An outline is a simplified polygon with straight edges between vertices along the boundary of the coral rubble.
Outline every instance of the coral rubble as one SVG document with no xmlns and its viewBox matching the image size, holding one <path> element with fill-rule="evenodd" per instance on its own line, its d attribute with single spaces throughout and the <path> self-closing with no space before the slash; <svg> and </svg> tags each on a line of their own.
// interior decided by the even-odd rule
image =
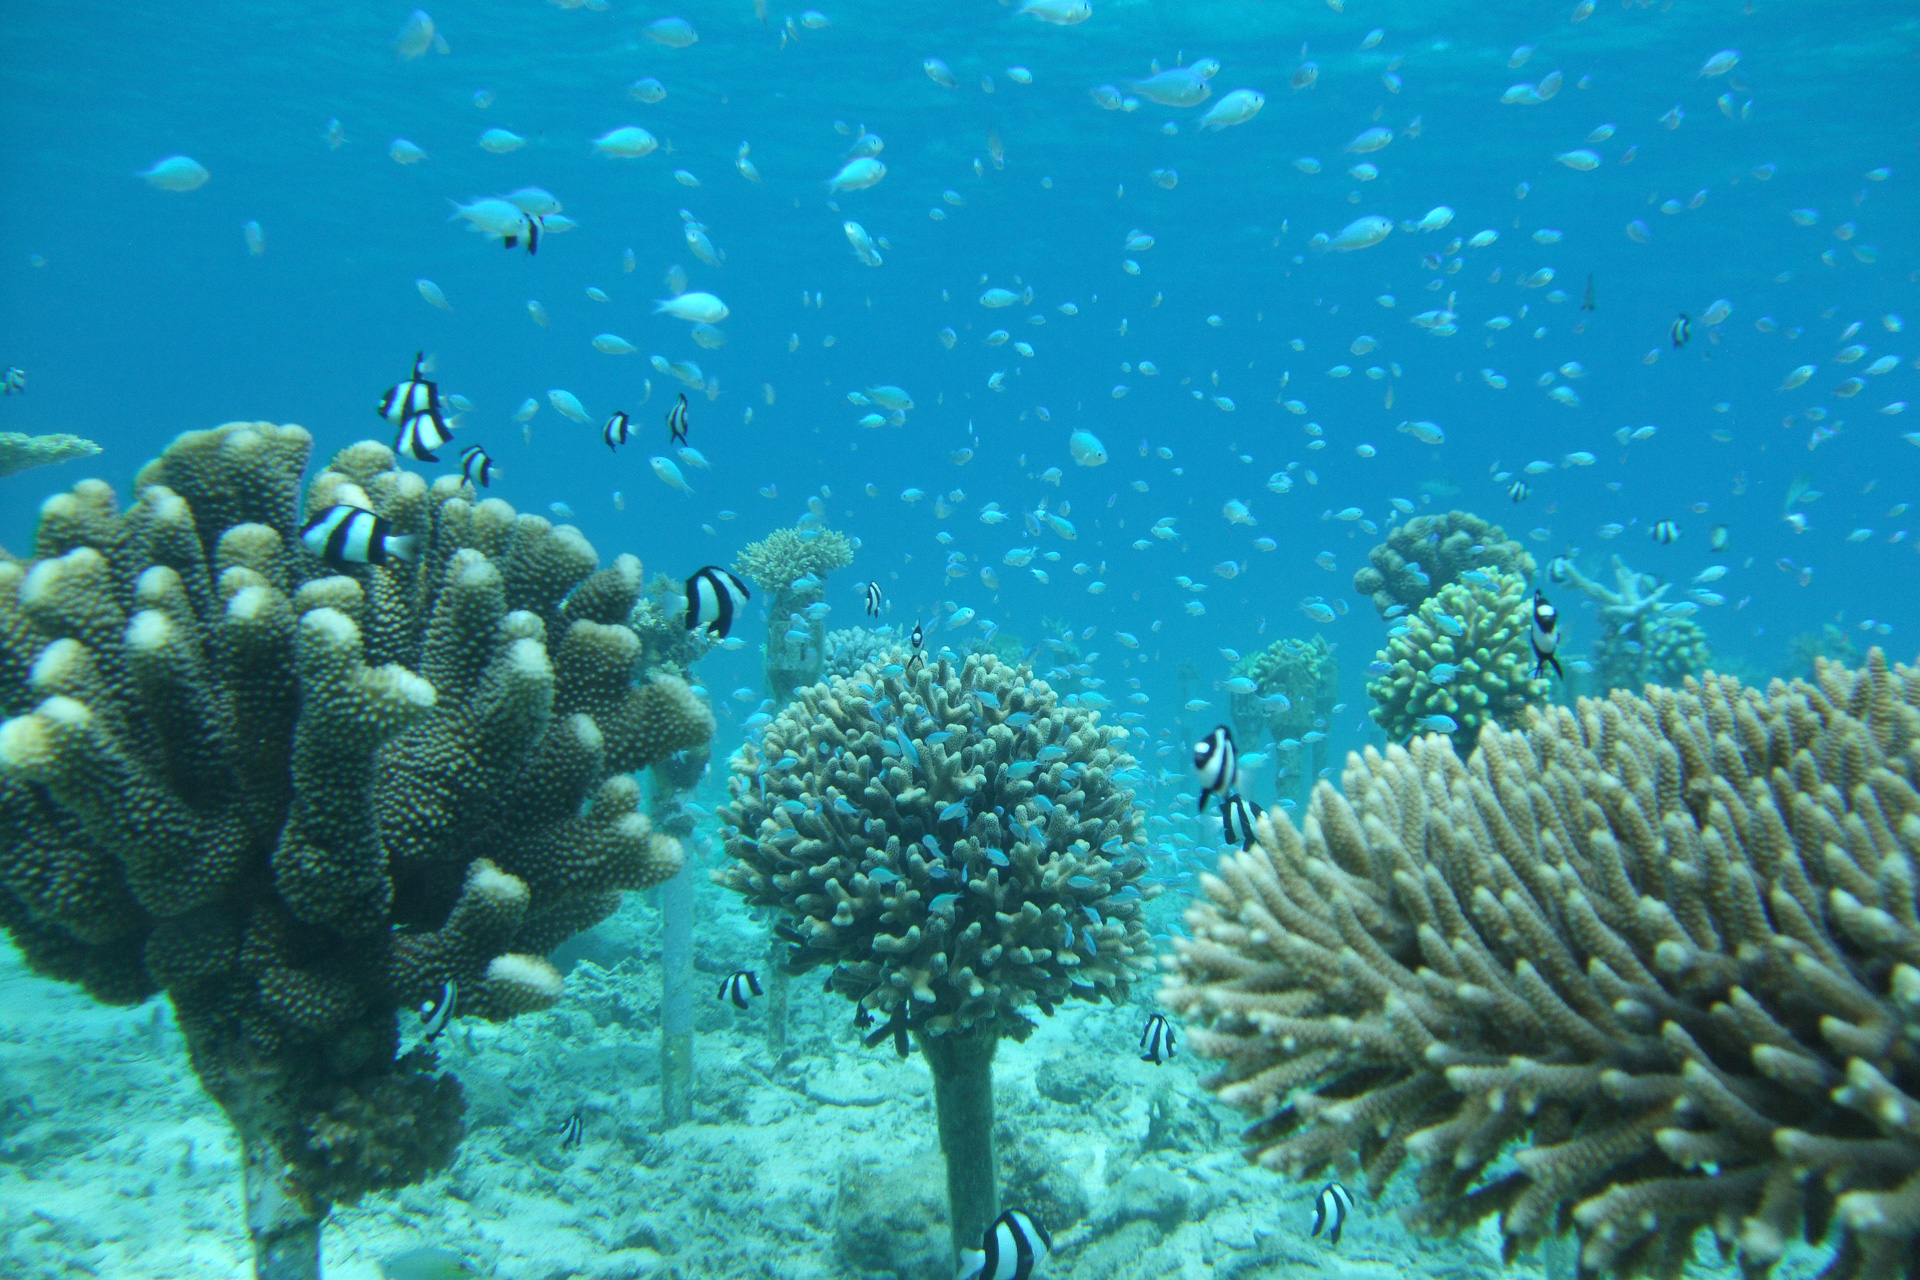
<svg viewBox="0 0 1920 1280">
<path fill-rule="evenodd" d="M 1212 1082 L 1219 1096 L 1257 1117 L 1245 1140 L 1260 1165 L 1303 1175 L 1358 1159 L 1376 1188 L 1409 1159 L 1417 1166 L 1418 1225 L 1445 1233 L 1497 1214 L 1511 1255 L 1573 1228 L 1587 1275 L 1678 1277 L 1701 1230 L 1711 1230 L 1750 1276 L 1767 1274 L 1794 1235 L 1835 1241 L 1830 1280 L 1911 1275 L 1920 1225 L 1920 913 L 1920 669 L 1892 666 L 1875 650 L 1857 672 L 1822 663 L 1817 684 L 1774 682 L 1764 694 L 1723 677 L 1544 711 L 1525 732 L 1488 728 L 1466 764 L 1439 737 L 1350 758 L 1343 793 L 1322 785 L 1301 828 L 1269 813 L 1253 850 L 1224 857 L 1172 958 L 1162 999 L 1188 1017 L 1193 1049 L 1225 1063 Z"/>
<path fill-rule="evenodd" d="M 544 953 L 617 906 L 620 890 L 658 883 L 681 865 L 679 846 L 651 831 L 629 771 L 708 741 L 714 722 L 703 701 L 672 676 L 635 683 L 639 638 L 624 624 L 640 589 L 640 562 L 626 555 L 605 569 L 579 532 L 474 496 L 452 476 L 430 486 L 371 441 L 345 449 L 307 490 L 307 514 L 351 501 L 419 539 L 418 563 L 334 566 L 316 559 L 299 539 L 300 482 L 312 441 L 301 428 L 239 423 L 182 436 L 137 476 L 138 500 L 123 512 L 107 484 L 89 480 L 43 504 L 33 561 L 0 564 L 0 748 L 0 919 L 34 968 L 117 1004 L 168 994 L 202 1083 L 240 1132 L 261 1274 L 306 1274 L 326 1208 L 445 1165 L 462 1134 L 460 1088 L 422 1047 L 401 1054 L 399 1013 L 457 987 L 457 1014 L 497 1019 L 553 1004 L 561 982 Z"/>
<path fill-rule="evenodd" d="M 1473 567 L 1532 579 L 1536 567 L 1532 556 L 1500 527 L 1467 512 L 1453 510 L 1442 514 L 1414 517 L 1389 531 L 1386 540 L 1370 549 L 1370 565 L 1356 572 L 1352 583 L 1356 593 L 1370 597 L 1384 619 L 1399 605 L 1409 612 Z"/>
</svg>

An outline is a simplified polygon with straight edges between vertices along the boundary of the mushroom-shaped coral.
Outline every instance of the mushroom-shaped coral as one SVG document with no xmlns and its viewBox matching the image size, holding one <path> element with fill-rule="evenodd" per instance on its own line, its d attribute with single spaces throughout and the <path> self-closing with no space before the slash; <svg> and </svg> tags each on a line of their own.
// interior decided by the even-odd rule
<svg viewBox="0 0 1920 1280">
<path fill-rule="evenodd" d="M 1234 676 L 1253 681 L 1255 690 L 1231 694 L 1231 715 L 1244 750 L 1253 751 L 1269 735 L 1276 744 L 1296 743 L 1315 732 L 1315 721 L 1327 718 L 1338 696 L 1338 665 L 1332 647 L 1321 635 L 1310 641 L 1285 637 L 1242 659 L 1232 667 Z M 1327 764 L 1327 749 L 1323 736 L 1304 758 L 1295 748 L 1282 757 L 1275 779 L 1276 798 L 1283 777 L 1308 780 Z"/>
<path fill-rule="evenodd" d="M 455 1015 L 500 1018 L 554 1002 L 560 977 L 539 957 L 616 906 L 622 889 L 654 885 L 681 865 L 678 845 L 652 833 L 628 771 L 711 738 L 712 716 L 681 681 L 634 682 L 638 638 L 623 624 L 640 585 L 639 561 L 624 556 L 603 570 L 583 537 L 445 479 L 430 487 L 371 441 L 345 449 L 307 491 L 309 516 L 346 499 L 417 540 L 415 561 L 336 565 L 315 558 L 299 536 L 300 480 L 312 441 L 304 429 L 256 423 L 185 434 L 138 475 L 139 499 L 123 513 L 110 486 L 89 480 L 43 504 L 33 562 L 0 564 L 0 737 L 0 921 L 38 972 L 80 984 L 104 1003 L 129 1003 L 167 992 L 201 1081 L 239 1129 L 258 1271 L 267 1276 L 316 1274 L 319 1221 L 330 1206 L 444 1166 L 461 1136 L 461 1091 L 422 1048 L 401 1055 L 399 1011 L 455 991 Z"/>
<path fill-rule="evenodd" d="M 1449 732 L 1462 752 L 1470 750 L 1482 727 L 1489 723 L 1513 724 L 1525 707 L 1545 701 L 1551 687 L 1532 673 L 1534 664 L 1530 644 L 1531 600 L 1524 582 L 1517 576 L 1472 569 L 1464 580 L 1448 585 L 1400 622 L 1376 660 L 1390 668 L 1370 680 L 1367 689 L 1375 704 L 1370 714 L 1395 743 L 1424 731 Z"/>
<path fill-rule="evenodd" d="M 1469 569 L 1478 568 L 1532 578 L 1536 567 L 1532 556 L 1500 527 L 1467 512 L 1452 510 L 1443 514 L 1417 516 L 1390 530 L 1385 541 L 1370 549 L 1370 566 L 1355 572 L 1353 590 L 1371 598 L 1383 619 L 1398 605 L 1410 612 Z"/>
<path fill-rule="evenodd" d="M 1357 1161 L 1377 1188 L 1411 1158 L 1421 1227 L 1452 1233 L 1497 1213 L 1510 1256 L 1572 1228 L 1585 1275 L 1679 1277 L 1700 1230 L 1711 1230 L 1748 1276 L 1766 1276 L 1794 1236 L 1833 1243 L 1832 1280 L 1911 1275 L 1920 1229 L 1920 936 L 1920 669 L 1890 666 L 1876 649 L 1859 672 L 1822 663 L 1817 684 L 1774 682 L 1764 694 L 1723 677 L 1544 711 L 1524 732 L 1488 728 L 1466 764 L 1438 736 L 1348 759 L 1343 794 L 1322 784 L 1301 827 L 1269 812 L 1252 850 L 1223 858 L 1172 957 L 1163 999 L 1189 1019 L 1191 1047 L 1224 1063 L 1210 1087 L 1257 1118 L 1246 1132 L 1250 1158 L 1300 1177 Z"/>
<path fill-rule="evenodd" d="M 1133 802 L 1134 761 L 1119 744 L 1127 731 L 1100 723 L 1096 712 L 1063 704 L 1046 682 L 984 654 L 923 664 L 896 650 L 886 665 L 808 688 L 735 758 L 731 801 L 722 811 L 732 863 L 713 878 L 781 916 L 780 934 L 793 943 L 791 970 L 831 964 L 830 986 L 856 1003 L 871 1047 L 891 1038 L 902 1053 L 915 1035 L 934 1072 L 956 1245 L 978 1240 L 998 1210 L 992 1163 L 990 1062 L 997 1038 L 1030 1033 L 1029 1010 L 1048 1014 L 1068 998 L 1121 1000 L 1150 955 L 1144 913 L 1143 813 Z"/>
<path fill-rule="evenodd" d="M 733 568 L 770 594 L 765 669 L 769 693 L 777 699 L 789 699 L 795 691 L 818 680 L 824 671 L 824 611 L 813 607 L 824 603 L 825 574 L 851 565 L 855 546 L 845 534 L 821 527 L 811 514 L 800 527 L 780 529 L 740 551 Z"/>
</svg>

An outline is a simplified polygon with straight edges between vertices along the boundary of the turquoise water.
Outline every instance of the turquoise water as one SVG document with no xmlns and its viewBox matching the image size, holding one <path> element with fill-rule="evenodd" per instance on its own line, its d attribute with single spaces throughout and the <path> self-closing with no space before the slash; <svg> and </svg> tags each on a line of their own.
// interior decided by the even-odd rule
<svg viewBox="0 0 1920 1280">
<path fill-rule="evenodd" d="M 0 545 L 26 553 L 39 500 L 87 474 L 120 488 L 178 432 L 241 419 L 304 424 L 321 459 L 363 437 L 392 438 L 373 406 L 426 350 L 444 390 L 472 401 L 435 475 L 479 442 L 505 472 L 492 491 L 528 512 L 559 504 L 608 560 L 623 550 L 677 579 L 797 520 L 812 497 L 861 550 L 828 584 L 829 628 L 862 623 L 861 583 L 879 582 L 896 628 L 971 608 L 977 619 L 933 634 L 959 650 L 993 623 L 1029 651 L 1069 629 L 1118 711 L 1138 715 L 1156 808 L 1191 790 L 1184 738 L 1227 714 L 1225 647 L 1249 654 L 1280 637 L 1324 635 L 1343 663 L 1326 760 L 1383 737 L 1365 720 L 1364 670 L 1387 628 L 1349 584 L 1404 499 L 1414 513 L 1460 507 L 1500 523 L 1543 564 L 1563 554 L 1597 575 L 1613 553 L 1685 593 L 1709 566 L 1726 566 L 1696 616 L 1722 665 L 1755 680 L 1798 671 L 1791 639 L 1826 624 L 1904 657 L 1914 628 L 1915 418 L 1920 228 L 1911 128 L 1918 19 L 1905 3 L 1600 3 L 1576 22 L 1572 3 L 1094 3 L 1087 22 L 1056 27 L 992 3 L 823 6 L 819 26 L 741 1 L 679 7 L 700 38 L 677 50 L 645 37 L 644 25 L 677 10 L 614 0 L 607 12 L 518 3 L 431 7 L 448 52 L 396 53 L 407 6 L 17 4 L 0 43 L 0 158 L 8 232 L 0 263 L 0 363 L 26 370 L 26 390 L 0 402 L 0 431 L 78 433 L 102 445 L 99 458 L 0 479 Z M 550 190 L 578 226 L 511 253 L 449 220 L 450 204 L 529 186 Z M 721 717 L 718 762 L 760 705 L 762 601 L 755 599 L 738 652 L 710 654 L 697 671 Z M 1103 110 L 1093 92 L 1206 57 L 1221 64 L 1200 106 Z M 690 496 L 657 480 L 647 459 L 673 453 L 661 418 L 683 386 L 652 357 L 697 362 L 718 394 L 691 391 Z M 674 265 L 729 307 L 717 350 L 653 308 Z M 827 190 L 864 129 L 880 137 L 886 178 L 866 191 Z M 881 385 L 911 394 L 904 425 L 863 426 L 850 394 Z M 164 191 L 136 175 L 179 153 L 212 174 L 197 190 Z M 1342 253 L 1312 243 L 1367 215 L 1395 224 L 1381 244 Z M 1199 117 L 1241 87 L 1265 95 L 1251 121 L 1209 132 Z M 594 138 L 642 125 L 662 146 L 638 160 L 596 154 Z M 1587 654 L 1598 619 L 1565 587 L 1565 657 Z M 1052 1051 L 1127 1053 L 1132 1014 Z M 701 263 L 683 237 L 683 209 L 705 226 L 725 265 Z M 635 441 L 610 454 L 599 424 L 616 409 L 633 415 Z M 737 917 L 723 955 L 751 964 L 759 936 Z M 846 221 L 885 241 L 875 268 L 851 252 Z M 1026 523 L 1042 499 L 1073 522 L 1074 539 Z M 1083 467 L 1067 443 L 1076 430 L 1097 435 L 1109 459 Z M 1502 103 L 1505 92 L 1561 75 L 1547 101 Z M 561 418 L 548 390 L 576 394 L 591 420 Z M 478 145 L 495 127 L 527 140 L 508 155 Z M 1376 126 L 1395 135 L 1376 152 L 1346 149 Z M 651 105 L 628 93 L 645 76 L 668 91 Z M 396 137 L 427 152 L 408 166 L 389 157 Z M 1023 295 L 1004 309 L 977 301 L 989 286 Z M 598 334 L 619 334 L 635 353 L 602 354 Z M 452 310 L 429 306 L 417 281 L 437 284 Z M 935 56 L 952 68 L 953 88 L 922 69 Z M 1400 428 L 1437 423 L 1443 444 Z"/>
</svg>

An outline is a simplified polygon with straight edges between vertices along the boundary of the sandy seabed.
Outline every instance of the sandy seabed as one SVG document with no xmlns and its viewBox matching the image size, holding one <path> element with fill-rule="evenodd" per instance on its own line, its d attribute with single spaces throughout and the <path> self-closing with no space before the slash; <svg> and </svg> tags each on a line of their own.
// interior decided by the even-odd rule
<svg viewBox="0 0 1920 1280">
<path fill-rule="evenodd" d="M 792 980 L 788 1048 L 778 1063 L 767 1048 L 765 1002 L 741 1014 L 711 997 L 727 971 L 764 963 L 763 928 L 730 903 L 702 898 L 694 1124 L 659 1131 L 658 930 L 651 908 L 638 899 L 573 949 L 567 996 L 554 1010 L 504 1025 L 460 1022 L 441 1042 L 443 1063 L 463 1080 L 469 1133 L 452 1167 L 423 1184 L 337 1210 L 324 1232 L 325 1273 L 334 1280 L 379 1280 L 381 1259 L 421 1246 L 453 1249 L 498 1280 L 844 1280 L 946 1280 L 944 1181 L 935 1145 L 930 1081 L 921 1059 L 861 1048 L 846 1000 L 824 992 L 819 972 Z M 1390 1208 L 1364 1198 L 1337 1249 L 1306 1234 L 1316 1187 L 1247 1167 L 1235 1144 L 1242 1117 L 1213 1103 L 1198 1084 L 1204 1066 L 1185 1056 L 1157 1068 L 1136 1058 L 1146 996 L 1130 1004 L 1064 1008 L 1023 1044 L 1003 1042 L 995 1063 L 997 1137 L 1007 1204 L 1027 1207 L 1052 1230 L 1057 1247 L 1042 1280 L 1223 1280 L 1308 1273 L 1326 1280 L 1489 1280 L 1503 1271 L 1495 1229 L 1436 1243 L 1407 1235 Z M 164 1002 L 114 1010 L 28 972 L 18 954 L 0 942 L 0 1270 L 14 1280 L 247 1280 L 236 1142 L 218 1110 L 198 1089 Z M 563 1150 L 558 1130 L 576 1110 L 586 1123 L 583 1143 Z M 1505 1269 L 1518 1277 L 1541 1274 L 1536 1259 Z M 1701 1274 L 1728 1275 L 1702 1247 Z M 1817 1254 L 1779 1273 L 1811 1273 Z"/>
</svg>

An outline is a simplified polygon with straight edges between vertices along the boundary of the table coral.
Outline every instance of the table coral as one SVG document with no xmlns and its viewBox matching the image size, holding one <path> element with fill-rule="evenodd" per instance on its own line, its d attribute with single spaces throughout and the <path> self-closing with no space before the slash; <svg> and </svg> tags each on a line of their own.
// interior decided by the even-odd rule
<svg viewBox="0 0 1920 1280">
<path fill-rule="evenodd" d="M 0 432 L 0 477 L 38 467 L 56 464 L 75 458 L 92 456 L 100 453 L 102 448 L 97 443 L 79 436 L 62 433 L 33 435 L 11 432 Z"/>
<path fill-rule="evenodd" d="M 1353 582 L 1355 592 L 1370 597 L 1384 619 L 1399 605 L 1408 613 L 1469 569 L 1478 568 L 1532 578 L 1536 567 L 1532 556 L 1500 527 L 1467 512 L 1455 510 L 1440 514 L 1414 517 L 1389 531 L 1386 540 L 1370 549 L 1370 565 L 1356 572 Z"/>
<path fill-rule="evenodd" d="M 1251 1159 L 1301 1177 L 1358 1160 L 1375 1188 L 1413 1161 L 1420 1227 L 1450 1233 L 1497 1214 L 1510 1257 L 1572 1228 L 1585 1275 L 1679 1277 L 1700 1231 L 1711 1230 L 1748 1276 L 1768 1275 L 1794 1235 L 1835 1246 L 1828 1280 L 1911 1275 L 1920 1223 L 1920 913 L 1920 669 L 1890 665 L 1876 649 L 1858 672 L 1821 662 L 1816 684 L 1775 682 L 1763 693 L 1725 677 L 1547 710 L 1524 732 L 1488 728 L 1466 763 L 1438 736 L 1349 759 L 1342 792 L 1322 784 L 1302 825 L 1268 813 L 1252 850 L 1223 858 L 1172 957 L 1163 999 L 1188 1019 L 1193 1050 L 1224 1062 L 1210 1087 L 1257 1118 L 1245 1134 Z"/>
<path fill-rule="evenodd" d="M 240 1130 L 259 1272 L 278 1277 L 316 1274 L 318 1224 L 331 1204 L 411 1181 L 446 1163 L 462 1135 L 460 1088 L 423 1046 L 402 1054 L 399 1013 L 457 984 L 457 1014 L 497 1019 L 553 1003 L 561 984 L 544 952 L 611 911 L 621 890 L 658 883 L 681 865 L 678 845 L 651 832 L 629 770 L 708 741 L 714 725 L 707 707 L 677 678 L 634 682 L 638 637 L 624 624 L 640 588 L 640 562 L 627 555 L 603 569 L 585 538 L 444 478 L 430 486 L 371 441 L 345 449 L 307 490 L 308 515 L 341 501 L 365 505 L 420 541 L 419 562 L 337 567 L 316 560 L 300 541 L 301 480 L 312 441 L 304 429 L 259 423 L 185 434 L 138 474 L 136 503 L 122 512 L 109 485 L 87 480 L 42 505 L 34 560 L 0 565 L 0 765 L 0 919 L 34 968 L 115 1004 L 169 996 L 203 1084 Z"/>
<path fill-rule="evenodd" d="M 1476 571 L 1474 577 L 1448 585 L 1400 622 L 1377 659 L 1391 668 L 1370 680 L 1367 689 L 1375 704 L 1369 714 L 1396 743 L 1432 727 L 1431 716 L 1444 715 L 1457 726 L 1450 732 L 1463 752 L 1470 750 L 1482 727 L 1490 723 L 1513 724 L 1526 707 L 1544 702 L 1551 690 L 1546 680 L 1532 675 L 1534 661 L 1530 646 L 1531 596 L 1519 576 Z"/>
<path fill-rule="evenodd" d="M 1617 554 L 1610 560 L 1615 585 L 1610 588 L 1582 574 L 1576 565 L 1564 560 L 1556 565 L 1557 576 L 1586 595 L 1597 606 L 1602 630 L 1592 645 L 1600 688 L 1635 691 L 1648 682 L 1678 687 L 1687 676 L 1703 675 L 1712 659 L 1705 631 L 1686 612 L 1698 607 L 1689 602 L 1677 605 L 1664 599 L 1673 584 L 1660 582 L 1652 575 L 1632 570 Z"/>
<path fill-rule="evenodd" d="M 1101 724 L 1096 712 L 1063 704 L 1045 681 L 981 653 L 957 665 L 942 657 L 906 673 L 907 654 L 896 649 L 885 664 L 808 688 L 735 758 L 731 801 L 722 811 L 731 863 L 713 878 L 781 916 L 795 972 L 831 964 L 830 987 L 856 1002 L 871 1047 L 891 1038 L 903 1054 L 914 1036 L 933 1070 L 956 1248 L 979 1239 L 998 1210 L 992 1158 L 991 1057 L 999 1036 L 1027 1037 L 1032 1009 L 1048 1015 L 1067 998 L 1122 1000 L 1152 950 L 1144 923 L 1144 816 L 1125 781 L 1137 773 L 1120 728 Z"/>
</svg>

